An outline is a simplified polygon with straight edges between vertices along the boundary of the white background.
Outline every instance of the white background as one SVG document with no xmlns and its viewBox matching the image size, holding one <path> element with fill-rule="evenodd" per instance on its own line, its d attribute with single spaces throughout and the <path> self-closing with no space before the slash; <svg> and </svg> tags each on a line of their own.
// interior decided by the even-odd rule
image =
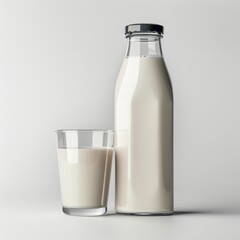
<svg viewBox="0 0 240 240">
<path fill-rule="evenodd" d="M 0 239 L 147 239 L 240 239 L 240 209 L 240 146 L 240 70 L 239 66 L 240 44 L 240 3 L 236 0 L 150 0 L 146 1 L 132 0 L 113 1 L 107 0 L 98 1 L 64 0 L 0 0 L 0 214 Z M 55 135 L 54 130 L 64 128 L 99 128 L 114 129 L 114 91 L 117 75 L 126 50 L 126 41 L 124 37 L 124 25 L 138 22 L 147 22 L 165 25 L 165 34 L 162 42 L 163 52 L 172 80 L 175 104 L 175 141 L 175 206 L 176 214 L 168 217 L 134 217 L 113 215 L 97 218 L 82 218 L 66 216 L 61 213 L 60 191 L 58 177 Z M 112 213 L 114 209 L 114 188 L 112 180 L 109 204 Z"/>
</svg>

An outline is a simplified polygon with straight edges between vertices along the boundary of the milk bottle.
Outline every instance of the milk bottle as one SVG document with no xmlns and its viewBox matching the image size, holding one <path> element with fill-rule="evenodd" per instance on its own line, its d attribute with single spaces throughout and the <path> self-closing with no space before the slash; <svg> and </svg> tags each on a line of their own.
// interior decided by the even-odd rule
<svg viewBox="0 0 240 240">
<path fill-rule="evenodd" d="M 163 26 L 154 24 L 132 24 L 125 27 L 125 34 L 128 41 L 127 51 L 116 83 L 115 98 L 116 162 L 116 212 L 141 215 L 166 214 L 172 213 L 173 209 L 173 96 L 171 83 L 167 69 L 162 54 L 160 41 L 163 34 Z"/>
</svg>

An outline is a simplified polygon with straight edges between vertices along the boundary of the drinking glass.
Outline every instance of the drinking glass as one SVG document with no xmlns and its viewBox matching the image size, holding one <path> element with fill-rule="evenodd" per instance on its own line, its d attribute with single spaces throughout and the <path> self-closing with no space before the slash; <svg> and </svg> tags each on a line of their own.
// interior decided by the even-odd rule
<svg viewBox="0 0 240 240">
<path fill-rule="evenodd" d="M 89 216 L 93 216 L 104 215 L 107 210 L 107 205 L 111 168 L 114 151 L 113 147 L 114 143 L 114 132 L 111 130 L 83 130 L 74 129 L 70 130 L 57 130 L 58 161 L 60 182 L 61 194 L 63 208 L 63 212 L 70 215 Z"/>
</svg>

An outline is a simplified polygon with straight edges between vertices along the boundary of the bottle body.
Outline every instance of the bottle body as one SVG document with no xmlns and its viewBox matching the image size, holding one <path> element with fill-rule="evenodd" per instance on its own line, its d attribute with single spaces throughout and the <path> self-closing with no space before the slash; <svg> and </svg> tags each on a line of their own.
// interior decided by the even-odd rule
<svg viewBox="0 0 240 240">
<path fill-rule="evenodd" d="M 171 213 L 173 210 L 173 99 L 171 83 L 162 55 L 141 55 L 126 56 L 123 62 L 117 81 L 115 93 L 115 102 L 116 158 L 116 211 L 120 213 L 139 214 L 158 214 Z"/>
</svg>

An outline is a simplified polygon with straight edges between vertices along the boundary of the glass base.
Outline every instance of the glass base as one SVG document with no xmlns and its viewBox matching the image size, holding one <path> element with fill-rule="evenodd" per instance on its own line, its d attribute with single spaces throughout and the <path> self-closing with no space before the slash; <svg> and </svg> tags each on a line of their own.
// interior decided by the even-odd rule
<svg viewBox="0 0 240 240">
<path fill-rule="evenodd" d="M 95 208 L 69 208 L 63 207 L 62 209 L 64 213 L 69 215 L 76 216 L 99 216 L 104 215 L 107 211 L 107 207 Z"/>
<path fill-rule="evenodd" d="M 172 210 L 166 210 L 168 211 L 156 212 L 126 212 L 116 211 L 117 214 L 134 215 L 137 216 L 165 216 L 172 215 L 174 211 Z"/>
</svg>

